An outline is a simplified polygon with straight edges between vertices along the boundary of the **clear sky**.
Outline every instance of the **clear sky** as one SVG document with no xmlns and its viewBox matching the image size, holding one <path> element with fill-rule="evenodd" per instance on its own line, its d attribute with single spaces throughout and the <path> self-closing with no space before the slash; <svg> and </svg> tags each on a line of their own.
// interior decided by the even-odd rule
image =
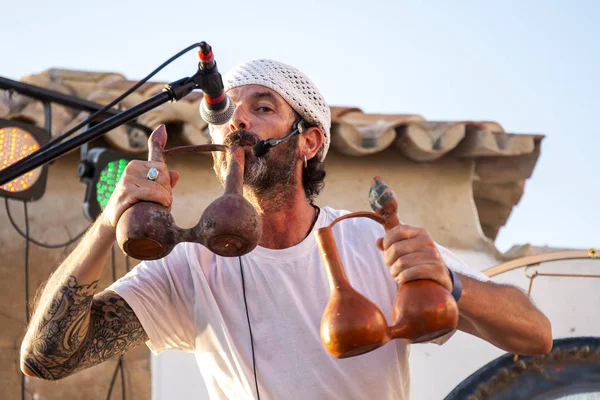
<svg viewBox="0 0 600 400">
<path fill-rule="evenodd" d="M 127 1 L 26 1 L 0 0 L 3 15 L 0 75 L 15 79 L 53 67 L 119 72 L 131 79 L 140 79 L 173 54 L 191 44 L 204 40 L 212 45 L 221 71 L 247 60 L 260 57 L 273 58 L 299 67 L 317 84 L 331 105 L 356 106 L 369 113 L 417 113 L 430 120 L 495 120 L 511 133 L 545 133 L 541 156 L 523 197 L 496 241 L 501 251 L 522 243 L 580 248 L 600 247 L 600 182 L 600 126 L 595 119 L 600 112 L 600 1 L 402 1 L 247 1 Z M 194 52 L 169 66 L 156 80 L 172 81 L 193 74 L 197 64 Z"/>
</svg>

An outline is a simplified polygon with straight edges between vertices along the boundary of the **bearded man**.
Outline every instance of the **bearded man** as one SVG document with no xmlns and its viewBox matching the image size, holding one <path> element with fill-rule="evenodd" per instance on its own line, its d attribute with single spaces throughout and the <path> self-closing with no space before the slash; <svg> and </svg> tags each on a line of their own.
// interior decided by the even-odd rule
<svg viewBox="0 0 600 400">
<path fill-rule="evenodd" d="M 236 108 L 228 124 L 210 127 L 213 143 L 245 146 L 244 197 L 256 208 L 264 229 L 258 247 L 242 257 L 220 257 L 197 243 L 181 243 L 164 259 L 143 262 L 111 286 L 97 294 L 97 282 L 115 240 L 115 228 L 122 213 L 137 201 L 152 201 L 170 208 L 179 174 L 160 162 L 133 161 L 128 165 L 107 206 L 80 244 L 55 272 L 45 288 L 22 345 L 21 368 L 26 375 L 52 380 L 59 379 L 146 343 L 154 353 L 174 349 L 194 353 L 211 398 L 316 399 L 407 399 L 409 395 L 408 344 L 399 339 L 366 354 L 341 360 L 331 357 L 320 342 L 319 325 L 331 291 L 313 232 L 347 212 L 313 204 L 322 187 L 325 174 L 323 165 L 330 143 L 330 109 L 314 84 L 296 68 L 270 60 L 255 60 L 236 67 L 224 77 L 225 88 Z M 400 225 L 386 233 L 378 223 L 365 219 L 353 219 L 335 226 L 339 252 L 353 286 L 381 307 L 388 320 L 398 285 L 421 279 L 434 280 L 456 296 L 460 313 L 458 328 L 510 352 L 521 354 L 544 354 L 552 348 L 552 335 L 549 321 L 518 288 L 492 283 L 476 270 L 468 268 L 448 250 L 436 244 L 425 228 Z M 253 157 L 249 147 L 266 138 L 284 138 L 298 121 L 305 121 L 308 127 L 261 158 Z M 215 153 L 214 165 L 217 176 L 224 181 L 226 167 L 224 154 Z M 159 172 L 153 181 L 147 177 L 151 167 Z M 450 334 L 437 341 L 443 343 Z"/>
</svg>

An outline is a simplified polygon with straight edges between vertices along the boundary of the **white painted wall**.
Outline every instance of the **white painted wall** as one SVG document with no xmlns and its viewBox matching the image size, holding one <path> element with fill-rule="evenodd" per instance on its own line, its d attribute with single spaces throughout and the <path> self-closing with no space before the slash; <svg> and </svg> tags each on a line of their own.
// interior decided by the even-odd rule
<svg viewBox="0 0 600 400">
<path fill-rule="evenodd" d="M 411 349 L 411 391 L 413 400 L 429 400 L 442 399 L 460 382 L 488 362 L 505 353 L 481 340 L 458 331 L 445 345 L 413 345 Z M 557 338 L 576 336 L 600 336 L 600 316 L 599 312 L 600 298 L 600 279 L 564 278 L 537 277 L 534 282 L 532 294 L 535 303 L 550 319 L 553 325 L 553 336 Z M 204 399 L 208 398 L 202 379 L 198 371 L 193 355 L 179 352 L 167 352 L 157 357 L 152 357 L 153 400 L 167 400 L 185 398 Z M 575 260 L 547 263 L 539 268 L 539 272 L 600 274 L 600 260 Z M 454 251 L 469 265 L 480 270 L 499 264 L 493 256 L 483 252 Z M 494 281 L 512 284 L 527 290 L 529 281 L 524 274 L 524 268 L 495 277 Z"/>
</svg>

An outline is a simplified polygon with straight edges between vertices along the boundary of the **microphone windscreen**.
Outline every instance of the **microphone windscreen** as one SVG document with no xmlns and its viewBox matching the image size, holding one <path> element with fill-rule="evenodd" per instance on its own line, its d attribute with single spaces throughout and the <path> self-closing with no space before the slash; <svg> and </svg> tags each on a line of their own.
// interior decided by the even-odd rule
<svg viewBox="0 0 600 400">
<path fill-rule="evenodd" d="M 222 125 L 227 123 L 231 118 L 233 114 L 235 107 L 233 103 L 227 95 L 226 98 L 226 103 L 224 107 L 219 110 L 212 110 L 208 108 L 204 99 L 202 99 L 199 108 L 200 114 L 203 120 L 210 124 L 215 125 Z"/>
<path fill-rule="evenodd" d="M 261 141 L 252 146 L 252 152 L 255 157 L 260 157 L 266 154 L 270 149 L 270 147 L 266 141 Z"/>
</svg>

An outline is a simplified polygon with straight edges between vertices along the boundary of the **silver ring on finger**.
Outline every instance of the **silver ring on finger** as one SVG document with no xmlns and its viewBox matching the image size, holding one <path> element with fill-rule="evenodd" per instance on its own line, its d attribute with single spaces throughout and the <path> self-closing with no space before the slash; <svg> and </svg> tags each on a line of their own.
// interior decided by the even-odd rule
<svg viewBox="0 0 600 400">
<path fill-rule="evenodd" d="M 156 180 L 159 174 L 159 171 L 155 168 L 153 167 L 149 169 L 147 173 L 147 179 L 152 181 Z"/>
</svg>

